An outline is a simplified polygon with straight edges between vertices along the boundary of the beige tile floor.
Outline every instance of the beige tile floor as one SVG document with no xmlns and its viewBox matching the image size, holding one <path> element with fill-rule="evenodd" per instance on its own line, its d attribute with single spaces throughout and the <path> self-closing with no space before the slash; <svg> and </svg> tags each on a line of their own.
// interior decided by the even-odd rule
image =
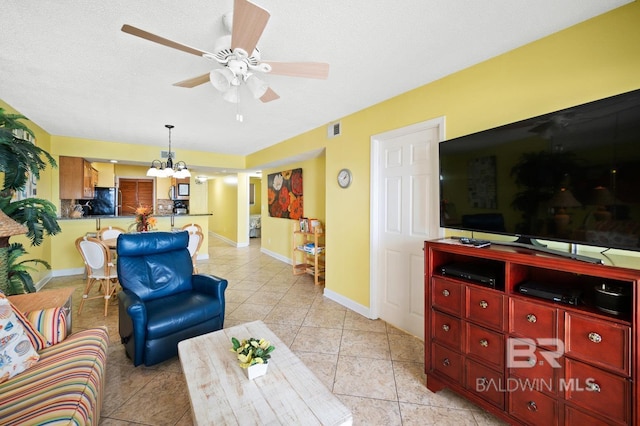
<svg viewBox="0 0 640 426">
<path fill-rule="evenodd" d="M 211 273 L 225 278 L 230 282 L 226 294 L 226 327 L 253 320 L 263 320 L 352 411 L 355 425 L 463 425 L 478 426 L 504 424 L 491 415 L 447 390 L 434 394 L 426 389 L 423 365 L 424 349 L 420 340 L 379 320 L 372 321 L 323 297 L 323 286 L 314 286 L 312 276 L 292 276 L 291 266 L 260 252 L 259 240 L 252 239 L 249 248 L 235 248 L 215 238 L 209 238 L 209 260 L 198 263 L 200 273 Z M 73 329 L 77 330 L 99 325 L 107 325 L 110 335 L 106 387 L 100 425 L 192 425 L 188 395 L 178 358 L 150 367 L 140 366 L 135 369 L 125 354 L 118 335 L 118 304 L 110 304 L 108 317 L 102 315 L 103 301 L 96 299 L 87 301 L 81 315 L 76 314 L 84 283 L 82 276 L 52 278 L 46 288 L 77 286 L 74 296 Z"/>
</svg>

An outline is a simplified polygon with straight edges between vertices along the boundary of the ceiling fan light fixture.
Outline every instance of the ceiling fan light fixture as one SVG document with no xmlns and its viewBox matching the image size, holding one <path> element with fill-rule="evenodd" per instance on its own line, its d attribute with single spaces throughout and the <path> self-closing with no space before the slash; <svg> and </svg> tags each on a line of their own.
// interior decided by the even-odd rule
<svg viewBox="0 0 640 426">
<path fill-rule="evenodd" d="M 210 72 L 210 82 L 218 91 L 225 92 L 230 88 L 235 77 L 234 73 L 230 69 L 226 67 L 222 69 L 217 69 Z"/>
<path fill-rule="evenodd" d="M 222 96 L 224 100 L 228 102 L 237 104 L 239 103 L 238 86 L 232 86 L 229 90 L 225 91 Z"/>
<path fill-rule="evenodd" d="M 260 79 L 254 74 L 249 74 L 246 79 L 246 84 L 255 99 L 261 98 L 267 91 L 269 87 L 268 83 Z"/>
</svg>

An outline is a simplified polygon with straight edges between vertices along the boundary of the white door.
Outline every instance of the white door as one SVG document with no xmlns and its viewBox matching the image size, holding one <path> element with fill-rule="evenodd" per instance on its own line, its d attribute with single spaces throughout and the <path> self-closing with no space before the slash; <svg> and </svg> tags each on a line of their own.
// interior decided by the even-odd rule
<svg viewBox="0 0 640 426">
<path fill-rule="evenodd" d="M 372 260 L 372 311 L 385 321 L 420 338 L 424 337 L 424 259 L 423 246 L 425 240 L 437 238 L 440 234 L 438 213 L 439 209 L 438 186 L 438 142 L 444 138 L 444 119 L 437 119 L 372 137 L 372 205 Z"/>
</svg>

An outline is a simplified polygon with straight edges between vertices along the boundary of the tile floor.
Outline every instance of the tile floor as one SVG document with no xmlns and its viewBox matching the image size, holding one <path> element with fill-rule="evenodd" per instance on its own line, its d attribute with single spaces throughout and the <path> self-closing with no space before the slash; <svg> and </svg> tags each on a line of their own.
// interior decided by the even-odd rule
<svg viewBox="0 0 640 426">
<path fill-rule="evenodd" d="M 290 265 L 261 253 L 259 239 L 252 239 L 249 248 L 235 248 L 213 237 L 209 241 L 209 260 L 198 262 L 200 273 L 211 273 L 225 278 L 230 282 L 226 294 L 226 327 L 249 321 L 262 319 L 352 411 L 355 425 L 495 425 L 504 424 L 491 415 L 447 390 L 435 394 L 426 389 L 423 368 L 423 345 L 421 341 L 379 320 L 372 321 L 323 297 L 323 286 L 314 286 L 311 275 L 293 276 Z M 77 286 L 74 296 L 73 329 L 77 330 L 99 325 L 107 325 L 110 335 L 106 387 L 100 425 L 192 425 L 189 400 L 178 358 L 150 367 L 141 366 L 134 368 L 119 342 L 117 304 L 110 305 L 107 318 L 102 315 L 103 304 L 100 299 L 88 300 L 80 316 L 77 310 L 84 282 L 81 275 L 53 278 L 46 288 Z"/>
</svg>

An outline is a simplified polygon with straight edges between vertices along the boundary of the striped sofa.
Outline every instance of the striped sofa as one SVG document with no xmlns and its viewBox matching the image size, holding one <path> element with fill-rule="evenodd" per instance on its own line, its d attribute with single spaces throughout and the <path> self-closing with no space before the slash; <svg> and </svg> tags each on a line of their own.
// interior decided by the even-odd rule
<svg viewBox="0 0 640 426">
<path fill-rule="evenodd" d="M 26 371 L 13 377 L 0 385 L 0 425 L 98 425 L 105 382 L 105 371 L 107 354 L 108 336 L 106 328 L 102 327 L 80 331 L 69 336 L 63 341 L 39 351 L 40 360 Z"/>
</svg>

